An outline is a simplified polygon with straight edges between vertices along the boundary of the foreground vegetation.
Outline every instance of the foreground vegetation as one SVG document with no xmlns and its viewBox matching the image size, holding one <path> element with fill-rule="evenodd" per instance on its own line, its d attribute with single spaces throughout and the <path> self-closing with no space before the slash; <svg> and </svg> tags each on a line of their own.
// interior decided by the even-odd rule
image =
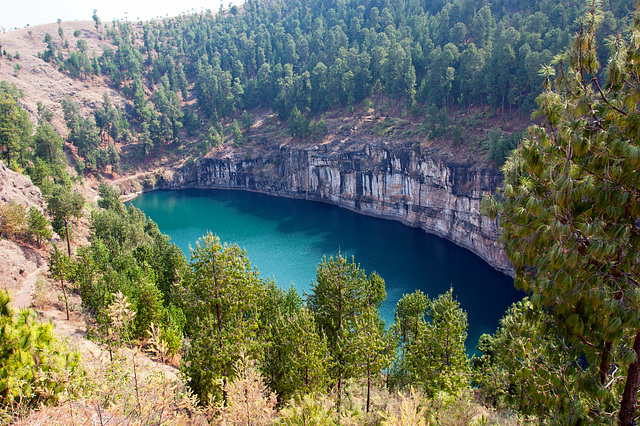
<svg viewBox="0 0 640 426">
<path fill-rule="evenodd" d="M 99 210 L 93 211 L 91 245 L 79 249 L 72 258 L 54 248 L 50 259 L 51 275 L 80 295 L 84 309 L 92 314 L 90 335 L 109 350 L 111 368 L 132 368 L 135 394 L 129 394 L 129 415 L 144 415 L 139 394 L 137 348 L 143 346 L 162 362 L 178 358 L 190 391 L 201 408 L 194 405 L 189 409 L 218 421 L 235 421 L 249 415 L 266 425 L 271 420 L 293 421 L 310 415 L 319 421 L 374 425 L 398 415 L 391 391 L 414 388 L 419 391 L 406 397 L 411 411 L 423 400 L 450 407 L 463 402 L 470 407 L 469 384 L 471 373 L 464 345 L 466 336 L 466 315 L 454 300 L 451 291 L 433 300 L 419 292 L 403 297 L 396 312 L 396 324 L 386 331 L 377 309 L 386 296 L 383 279 L 375 273 L 367 274 L 353 261 L 341 256 L 322 260 L 312 292 L 305 301 L 292 289 L 286 292 L 269 280 L 263 280 L 237 245 L 225 246 L 211 233 L 199 240 L 188 263 L 180 250 L 158 231 L 157 226 L 134 207 L 124 208 L 117 193 L 104 184 L 100 188 Z M 51 390 L 48 399 L 40 397 L 14 404 L 8 395 L 21 395 L 9 386 L 2 401 L 5 415 L 61 399 L 86 397 L 82 390 L 97 385 L 80 376 Z M 18 355 L 9 341 L 2 362 L 3 371 L 10 372 L 21 359 L 38 359 L 37 348 L 25 345 L 26 355 Z M 105 404 L 105 411 L 124 409 L 115 400 Z M 74 370 L 61 364 L 53 376 Z M 44 348 L 57 347 L 56 339 L 48 338 Z M 122 347 L 134 350 L 130 357 L 122 358 Z M 9 308 L 6 314 L 10 324 L 15 316 Z M 255 412 L 246 410 L 247 404 L 255 405 Z M 37 377 L 23 379 L 26 386 Z M 467 416 L 470 412 L 459 411 L 457 416 Z M 44 368 L 37 362 L 31 368 Z"/>
<path fill-rule="evenodd" d="M 402 297 L 396 312 L 397 323 L 387 332 L 379 315 L 379 306 L 386 297 L 383 279 L 375 273 L 367 274 L 353 261 L 341 256 L 325 259 L 317 266 L 317 279 L 305 301 L 293 288 L 286 292 L 268 280 L 263 280 L 238 245 L 224 245 L 212 234 L 205 235 L 191 251 L 190 261 L 158 231 L 157 226 L 134 207 L 124 208 L 115 192 L 103 184 L 100 203 L 106 209 L 92 213 L 92 245 L 80 250 L 75 261 L 68 262 L 64 276 L 78 288 L 85 308 L 93 312 L 95 336 L 111 346 L 143 340 L 151 332 L 154 336 L 154 349 L 161 359 L 172 358 L 182 348 L 181 368 L 191 389 L 203 405 L 219 403 L 228 407 L 230 390 L 246 365 L 253 364 L 281 407 L 301 395 L 322 394 L 333 388 L 333 402 L 338 410 L 344 405 L 346 383 L 363 381 L 366 396 L 363 407 L 351 407 L 365 417 L 371 410 L 371 389 L 384 387 L 382 372 L 389 368 L 384 380 L 394 389 L 415 387 L 432 396 L 442 391 L 456 396 L 469 387 L 470 371 L 464 345 L 467 325 L 466 316 L 449 292 L 433 300 L 419 292 Z"/>
<path fill-rule="evenodd" d="M 489 413 L 472 417 L 471 389 L 488 407 L 515 412 L 511 420 L 556 424 L 635 424 L 640 383 L 640 353 L 638 245 L 640 241 L 636 173 L 640 156 L 637 141 L 640 19 L 636 12 L 628 29 L 608 41 L 611 58 L 603 74 L 598 62 L 601 37 L 595 29 L 609 18 L 593 2 L 568 54 L 556 56 L 544 72 L 544 92 L 538 97 L 543 125 L 530 127 L 528 136 L 505 164 L 504 193 L 486 202 L 487 213 L 500 218 L 505 246 L 516 271 L 516 284 L 532 295 L 510 307 L 494 335 L 484 335 L 477 345 L 483 356 L 469 360 L 465 351 L 467 319 L 451 291 L 433 298 L 419 292 L 406 295 L 396 305 L 394 324 L 386 330 L 377 310 L 386 296 L 383 278 L 341 255 L 321 260 L 311 293 L 303 297 L 261 277 L 239 246 L 222 244 L 213 234 L 204 235 L 192 249 L 189 261 L 140 210 L 122 205 L 118 193 L 105 184 L 100 186 L 99 208 L 92 211 L 90 244 L 72 253 L 70 225 L 82 212 L 84 201 L 72 189 L 75 178 L 63 165 L 62 141 L 49 126 L 49 113 L 42 108 L 35 136 L 17 103 L 18 92 L 2 85 L 0 105 L 12 118 L 3 142 L 3 155 L 12 167 L 28 172 L 44 192 L 53 229 L 65 239 L 67 251 L 54 249 L 49 260 L 53 277 L 81 297 L 83 308 L 91 314 L 91 336 L 109 350 L 111 372 L 125 367 L 118 395 L 95 391 L 96 411 L 160 423 L 170 418 L 153 418 L 147 400 L 162 391 L 176 423 L 202 416 L 212 422 L 238 424 L 250 417 L 256 424 L 435 424 L 503 421 Z M 2 293 L 0 327 L 5 338 L 0 354 L 0 402 L 4 418 L 38 405 L 88 396 L 88 385 L 74 355 L 62 350 L 46 325 L 35 325 L 27 311 L 15 313 Z M 160 361 L 179 360 L 186 386 L 177 390 L 138 378 L 140 346 L 152 351 Z M 40 219 L 21 224 L 13 206 L 2 207 L 2 233 L 13 238 L 35 238 L 49 228 Z M 71 140 L 85 160 L 93 157 L 76 136 L 94 132 L 69 102 L 64 109 Z M 201 112 L 211 117 L 232 117 L 242 96 L 238 92 L 210 105 L 199 99 Z M 248 2 L 246 14 L 231 10 L 227 20 L 218 18 L 216 36 L 251 18 L 258 20 L 263 10 Z M 390 96 L 400 82 L 384 68 L 366 97 L 381 83 Z M 292 117 L 299 105 L 288 101 L 288 91 L 272 93 L 276 109 L 291 106 Z M 323 23 L 319 18 L 307 24 L 299 9 L 299 18 L 290 18 L 290 28 Z M 134 75 L 122 78 L 122 86 L 139 93 Z M 223 60 L 212 48 L 232 45 L 206 42 L 214 62 Z M 120 25 L 119 48 L 127 47 L 127 25 Z M 153 51 L 183 48 L 155 40 Z M 245 89 L 240 68 L 231 89 Z M 387 23 L 384 37 L 399 37 L 392 24 Z M 276 57 L 297 52 L 286 42 Z M 300 107 L 313 115 L 313 97 Z M 463 3 L 453 3 L 438 13 L 441 17 Z M 114 115 L 106 97 L 101 114 Z M 340 11 L 326 11 L 326 19 L 339 19 Z M 338 42 L 342 28 L 338 21 L 332 28 Z M 145 393 L 145 383 L 157 384 L 155 392 Z M 207 17 L 198 15 L 205 38 Z M 398 71 L 403 78 L 413 76 L 409 68 Z M 433 34 L 447 41 L 452 31 Z M 239 64 L 250 71 L 251 57 Z M 446 110 L 449 91 L 441 95 Z M 166 21 L 167 30 L 180 21 Z M 153 58 L 150 41 L 145 54 Z"/>
<path fill-rule="evenodd" d="M 570 52 L 556 58 L 551 66 L 545 68 L 545 90 L 539 99 L 539 115 L 545 119 L 544 126 L 531 126 L 530 135 L 504 166 L 505 180 L 503 198 L 489 201 L 489 213 L 500 216 L 505 246 L 516 271 L 516 284 L 532 294 L 530 306 L 524 306 L 510 313 L 514 321 L 525 319 L 519 333 L 508 338 L 523 345 L 510 345 L 513 358 L 528 365 L 527 374 L 522 376 L 521 391 L 529 411 L 559 423 L 602 423 L 635 424 L 640 383 L 639 265 L 638 260 L 640 240 L 637 170 L 639 164 L 638 125 L 639 44 L 640 24 L 638 12 L 626 34 L 607 40 L 612 55 L 605 70 L 607 84 L 600 84 L 596 29 L 604 17 L 595 6 L 574 41 Z M 530 315 L 541 310 L 545 315 Z"/>
</svg>

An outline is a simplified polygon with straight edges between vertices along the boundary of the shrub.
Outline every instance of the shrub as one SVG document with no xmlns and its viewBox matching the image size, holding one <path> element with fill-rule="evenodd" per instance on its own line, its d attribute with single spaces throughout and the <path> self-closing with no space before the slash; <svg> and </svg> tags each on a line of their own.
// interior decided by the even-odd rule
<svg viewBox="0 0 640 426">
<path fill-rule="evenodd" d="M 34 239 L 39 244 L 46 240 L 50 239 L 52 235 L 52 231 L 49 222 L 44 215 L 44 214 L 34 207 L 30 207 L 29 210 L 28 223 L 28 227 L 27 234 L 30 239 Z"/>
<path fill-rule="evenodd" d="M 26 213 L 26 208 L 20 204 L 10 200 L 9 202 L 0 206 L 0 235 L 8 239 L 19 238 L 23 236 L 27 230 Z"/>
<path fill-rule="evenodd" d="M 74 393 L 74 384 L 85 375 L 80 366 L 79 354 L 68 350 L 53 336 L 53 326 L 48 323 L 35 323 L 33 311 L 27 310 L 15 311 L 11 305 L 8 293 L 0 290 L 0 362 L 0 423 L 7 422 L 14 416 L 43 404 L 53 404 Z"/>
</svg>

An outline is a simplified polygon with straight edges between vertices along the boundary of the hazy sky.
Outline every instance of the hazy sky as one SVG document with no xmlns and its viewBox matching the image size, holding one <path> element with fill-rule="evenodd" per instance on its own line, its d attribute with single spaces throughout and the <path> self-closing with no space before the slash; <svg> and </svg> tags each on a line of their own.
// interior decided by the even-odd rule
<svg viewBox="0 0 640 426">
<path fill-rule="evenodd" d="M 55 22 L 59 19 L 63 21 L 82 20 L 91 20 L 94 8 L 103 22 L 110 22 L 114 19 L 147 20 L 167 15 L 172 16 L 193 10 L 199 11 L 209 9 L 215 11 L 219 9 L 221 2 L 226 9 L 231 0 L 89 0 L 1 0 L 0 13 L 0 31 L 23 27 L 28 24 L 32 26 L 40 24 Z M 234 0 L 233 4 L 242 4 L 244 0 Z"/>
</svg>

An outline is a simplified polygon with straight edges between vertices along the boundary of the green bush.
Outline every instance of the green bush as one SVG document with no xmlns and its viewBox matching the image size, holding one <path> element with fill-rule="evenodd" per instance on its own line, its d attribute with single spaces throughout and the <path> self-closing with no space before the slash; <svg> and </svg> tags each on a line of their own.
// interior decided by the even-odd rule
<svg viewBox="0 0 640 426">
<path fill-rule="evenodd" d="M 523 138 L 523 131 L 518 131 L 508 135 L 503 135 L 499 128 L 494 128 L 487 134 L 486 143 L 489 148 L 489 159 L 495 162 L 498 166 L 502 166 L 511 153 L 511 151 L 518 147 L 518 145 Z"/>
<path fill-rule="evenodd" d="M 0 289 L 0 423 L 9 422 L 13 416 L 44 404 L 54 404 L 71 395 L 79 388 L 72 386 L 85 375 L 81 368 L 79 354 L 66 349 L 53 334 L 53 326 L 48 323 L 39 323 L 35 321 L 33 312 L 28 310 L 15 311 L 10 303 L 10 298 L 7 292 Z"/>
<path fill-rule="evenodd" d="M 29 207 L 28 223 L 28 227 L 27 231 L 29 239 L 34 239 L 39 244 L 43 241 L 49 240 L 52 236 L 52 232 L 51 227 L 49 222 L 44 215 L 44 214 L 34 207 Z"/>
<path fill-rule="evenodd" d="M 27 228 L 26 217 L 26 211 L 25 207 L 10 200 L 9 202 L 0 206 L 0 236 L 8 239 L 21 238 L 25 233 Z"/>
</svg>

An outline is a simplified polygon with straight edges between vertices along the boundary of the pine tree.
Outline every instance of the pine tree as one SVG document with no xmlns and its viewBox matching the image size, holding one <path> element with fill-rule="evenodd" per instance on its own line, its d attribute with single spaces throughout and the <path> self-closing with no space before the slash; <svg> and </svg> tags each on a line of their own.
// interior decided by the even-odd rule
<svg viewBox="0 0 640 426">
<path fill-rule="evenodd" d="M 390 382 L 392 386 L 402 388 L 408 385 L 409 379 L 406 362 L 406 356 L 409 348 L 423 331 L 426 326 L 425 314 L 430 302 L 429 298 L 422 291 L 416 290 L 415 292 L 407 295 L 406 294 L 398 301 L 394 312 L 395 320 L 391 330 L 399 348 L 399 357 L 394 364 L 394 370 L 391 375 Z"/>
<path fill-rule="evenodd" d="M 227 401 L 227 384 L 234 376 L 234 364 L 242 356 L 255 356 L 257 348 L 258 307 L 264 291 L 264 285 L 257 272 L 251 265 L 244 251 L 236 245 L 222 246 L 218 237 L 210 233 L 198 240 L 195 249 L 191 250 L 191 275 L 185 279 L 183 299 L 185 313 L 190 320 L 187 329 L 191 339 L 190 345 L 184 360 L 183 370 L 188 380 L 188 384 L 204 405 L 213 397 Z"/>
<path fill-rule="evenodd" d="M 467 335 L 467 314 L 453 298 L 453 292 L 451 288 L 448 292 L 431 301 L 427 312 L 430 322 L 424 324 L 423 328 L 412 343 L 408 345 L 406 357 L 409 374 L 413 383 L 423 388 L 427 394 L 432 396 L 441 390 L 455 396 L 468 386 L 470 377 L 469 361 L 466 353 L 465 342 Z"/>
<path fill-rule="evenodd" d="M 330 381 L 329 374 L 329 367 L 331 360 L 328 351 L 326 337 L 318 331 L 313 315 L 307 308 L 301 308 L 295 312 L 289 313 L 279 313 L 271 331 L 269 342 L 266 348 L 262 368 L 268 376 L 267 383 L 278 395 L 280 402 L 287 401 L 297 393 L 302 394 L 309 394 L 325 391 Z"/>
<path fill-rule="evenodd" d="M 309 306 L 315 316 L 319 327 L 326 334 L 333 363 L 330 376 L 336 381 L 337 391 L 337 408 L 340 408 L 344 380 L 356 376 L 358 369 L 352 353 L 354 345 L 356 318 L 368 309 L 378 309 L 386 297 L 384 280 L 376 273 L 372 273 L 369 277 L 352 258 L 351 263 L 345 257 L 340 254 L 336 257 L 326 258 L 317 266 L 317 282 L 312 283 L 312 293 L 308 297 Z"/>
<path fill-rule="evenodd" d="M 399 336 L 401 345 L 406 345 L 414 341 L 420 333 L 422 326 L 425 322 L 425 314 L 431 300 L 421 290 L 417 290 L 409 295 L 404 295 L 398 302 L 394 311 L 395 321 L 395 328 Z"/>
<path fill-rule="evenodd" d="M 49 272 L 52 278 L 59 280 L 63 291 L 67 320 L 71 319 L 70 318 L 66 285 L 65 283 L 73 274 L 73 264 L 70 258 L 58 249 L 58 247 L 54 245 L 53 249 L 50 254 L 49 263 Z"/>
<path fill-rule="evenodd" d="M 584 379 L 589 377 L 588 367 L 581 360 L 581 350 L 572 345 L 569 340 L 555 332 L 556 322 L 548 313 L 534 307 L 526 297 L 524 300 L 513 304 L 507 311 L 501 321 L 501 326 L 490 341 L 490 348 L 485 348 L 490 354 L 491 362 L 484 366 L 487 371 L 483 371 L 487 380 L 483 387 L 486 392 L 492 393 L 503 402 L 522 413 L 547 419 L 553 424 L 575 424 L 581 421 L 591 424 L 611 423 L 611 419 L 607 420 L 607 414 L 615 411 L 616 398 L 614 393 L 601 389 L 585 386 Z"/>
<path fill-rule="evenodd" d="M 56 132 L 53 126 L 48 121 L 41 121 L 38 126 L 34 135 L 35 155 L 53 165 L 64 161 L 64 154 L 62 150 L 64 143 L 62 139 Z"/>
<path fill-rule="evenodd" d="M 82 210 L 85 202 L 84 198 L 80 193 L 71 191 L 68 187 L 60 186 L 56 186 L 53 192 L 47 199 L 47 205 L 49 211 L 53 217 L 52 226 L 55 232 L 66 238 L 68 252 L 68 256 L 71 257 L 71 250 L 70 246 L 71 236 L 69 226 L 75 218 L 80 218 L 82 215 Z"/>
<path fill-rule="evenodd" d="M 0 290 L 0 352 L 0 421 L 11 424 L 11 416 L 20 410 L 37 409 L 43 404 L 54 404 L 75 394 L 74 389 L 69 385 L 82 376 L 79 354 L 68 350 L 54 336 L 51 323 L 39 323 L 35 321 L 35 315 L 29 310 L 15 311 L 10 303 L 10 297 L 6 291 Z"/>
<path fill-rule="evenodd" d="M 35 238 L 37 244 L 41 244 L 43 240 L 49 240 L 52 235 L 52 231 L 50 227 L 50 223 L 41 211 L 33 206 L 29 208 L 28 223 L 28 227 L 27 232 L 30 238 Z"/>
<path fill-rule="evenodd" d="M 10 94 L 0 90 L 0 160 L 4 161 L 8 167 L 15 169 L 26 165 L 28 150 L 32 142 L 32 125 L 29 119 L 27 112 L 17 103 L 17 99 Z"/>
<path fill-rule="evenodd" d="M 393 357 L 393 344 L 389 334 L 386 331 L 378 309 L 369 307 L 355 319 L 354 331 L 353 348 L 350 357 L 356 365 L 356 368 L 359 374 L 364 376 L 366 380 L 366 395 L 365 412 L 370 413 L 371 395 L 371 389 L 377 377 L 381 371 L 389 366 Z"/>
<path fill-rule="evenodd" d="M 239 124 L 238 123 L 235 119 L 229 127 L 229 131 L 233 139 L 234 146 L 237 147 L 243 145 L 244 140 L 242 131 Z"/>
<path fill-rule="evenodd" d="M 603 16 L 594 1 L 568 54 L 556 56 L 551 66 L 544 68 L 545 89 L 538 99 L 540 107 L 537 114 L 545 120 L 545 126 L 531 126 L 528 137 L 503 168 L 505 176 L 503 198 L 487 202 L 487 211 L 500 220 L 505 247 L 516 272 L 516 285 L 530 293 L 534 307 L 548 311 L 557 324 L 555 332 L 581 351 L 589 367 L 581 379 L 581 386 L 598 391 L 612 390 L 620 400 L 618 420 L 621 425 L 632 425 L 637 414 L 637 397 L 640 384 L 640 292 L 637 287 L 640 280 L 640 224 L 640 194 L 637 190 L 639 182 L 640 148 L 638 141 L 640 114 L 637 89 L 640 85 L 638 66 L 640 20 L 632 20 L 630 38 L 614 37 L 609 42 L 612 52 L 606 71 L 607 83 L 601 84 L 601 72 L 597 57 L 596 28 Z"/>
</svg>

